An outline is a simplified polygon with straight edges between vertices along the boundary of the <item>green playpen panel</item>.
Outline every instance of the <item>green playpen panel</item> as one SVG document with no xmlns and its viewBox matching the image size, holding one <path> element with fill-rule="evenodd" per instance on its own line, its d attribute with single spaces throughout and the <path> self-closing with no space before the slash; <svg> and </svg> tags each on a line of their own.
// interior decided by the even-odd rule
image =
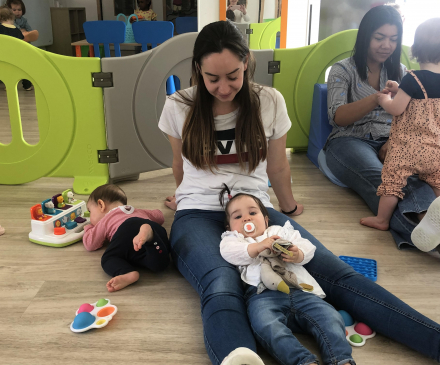
<svg viewBox="0 0 440 365">
<path fill-rule="evenodd" d="M 254 30 L 250 36 L 249 49 L 275 49 L 276 43 L 276 34 L 280 31 L 281 25 L 281 18 L 278 18 L 272 21 L 263 23 L 254 23 L 250 24 L 250 29 Z"/>
<path fill-rule="evenodd" d="M 303 151 L 307 149 L 310 123 L 314 83 L 324 83 L 325 74 L 326 70 L 336 62 L 350 56 L 356 39 L 357 30 L 347 30 L 331 36 L 320 42 L 309 46 L 292 49 L 276 49 L 274 52 L 274 60 L 280 61 L 280 73 L 274 75 L 274 81 L 273 86 L 282 93 L 286 101 L 289 116 L 292 122 L 292 127 L 288 133 L 287 138 L 287 148 L 292 148 L 296 151 Z"/>
<path fill-rule="evenodd" d="M 410 54 L 411 56 L 411 47 L 403 45 L 402 47 L 401 62 L 402 63 L 410 70 L 419 70 L 420 68 L 419 64 L 415 61 L 411 59 Z"/>
<path fill-rule="evenodd" d="M 56 55 L 39 49 L 12 37 L 0 36 L 0 78 L 5 84 L 9 111 L 12 139 L 9 144 L 0 144 L 0 184 L 20 184 L 32 181 L 44 176 L 75 177 L 73 188 L 78 193 L 88 193 L 95 187 L 108 181 L 108 167 L 104 164 L 99 164 L 97 151 L 106 149 L 106 141 L 102 89 L 92 87 L 92 73 L 101 71 L 100 59 L 96 58 L 75 58 Z M 31 145 L 24 141 L 21 120 L 17 84 L 22 79 L 28 79 L 34 84 L 40 140 L 37 144 Z"/>
</svg>

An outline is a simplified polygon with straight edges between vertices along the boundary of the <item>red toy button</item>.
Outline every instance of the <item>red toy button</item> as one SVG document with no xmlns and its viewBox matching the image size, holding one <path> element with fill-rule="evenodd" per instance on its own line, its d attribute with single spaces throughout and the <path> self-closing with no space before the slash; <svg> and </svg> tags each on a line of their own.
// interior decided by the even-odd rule
<svg viewBox="0 0 440 365">
<path fill-rule="evenodd" d="M 66 233 L 65 227 L 55 227 L 54 230 L 54 234 L 57 235 L 62 235 Z"/>
</svg>

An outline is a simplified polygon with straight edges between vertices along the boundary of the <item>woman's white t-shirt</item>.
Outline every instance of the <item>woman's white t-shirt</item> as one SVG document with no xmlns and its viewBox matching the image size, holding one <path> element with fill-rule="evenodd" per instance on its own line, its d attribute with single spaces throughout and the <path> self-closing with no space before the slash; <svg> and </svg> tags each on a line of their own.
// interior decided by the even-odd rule
<svg viewBox="0 0 440 365">
<path fill-rule="evenodd" d="M 235 16 L 235 18 L 234 22 L 237 23 L 242 23 L 249 22 L 250 20 L 250 18 L 248 14 L 244 14 L 239 10 L 237 9 L 233 11 Z"/>
<path fill-rule="evenodd" d="M 231 162 L 237 160 L 235 145 L 235 127 L 239 109 L 228 114 L 218 116 L 214 118 L 217 140 L 217 148 L 216 152 L 219 169 L 212 173 L 208 170 L 196 169 L 183 155 L 183 179 L 175 194 L 176 198 L 177 210 L 190 209 L 212 210 L 217 211 L 222 210 L 219 201 L 219 194 L 224 182 L 231 190 L 231 194 L 234 195 L 241 192 L 250 194 L 259 198 L 266 207 L 272 207 L 268 193 L 267 160 L 260 162 L 255 171 L 249 174 L 247 170 L 248 163 L 244 172 L 237 162 Z M 272 88 L 262 87 L 260 94 L 261 112 L 262 120 L 267 140 L 280 138 L 287 133 L 291 126 L 291 122 L 288 116 L 284 99 L 280 92 Z M 167 99 L 159 123 L 159 128 L 168 135 L 177 139 L 182 139 L 182 130 L 189 107 L 183 103 L 174 99 L 179 97 L 177 93 Z M 195 91 L 195 87 L 184 90 L 190 98 Z"/>
</svg>

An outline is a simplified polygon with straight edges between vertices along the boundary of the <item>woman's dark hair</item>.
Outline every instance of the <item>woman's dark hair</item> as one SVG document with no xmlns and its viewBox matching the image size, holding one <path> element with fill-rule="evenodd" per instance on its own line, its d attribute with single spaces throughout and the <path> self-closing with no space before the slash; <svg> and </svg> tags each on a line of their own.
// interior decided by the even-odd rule
<svg viewBox="0 0 440 365">
<path fill-rule="evenodd" d="M 91 201 L 97 204 L 99 199 L 103 200 L 105 203 L 109 203 L 120 202 L 124 205 L 128 204 L 127 203 L 127 198 L 125 192 L 119 187 L 115 185 L 111 184 L 107 184 L 100 186 L 93 191 L 90 195 L 88 201 Z"/>
<path fill-rule="evenodd" d="M 22 13 L 22 15 L 25 15 L 26 11 L 26 9 L 25 5 L 22 0 L 7 0 L 7 1 L 6 5 L 10 8 L 12 8 L 12 4 L 17 5 L 21 5 Z"/>
<path fill-rule="evenodd" d="M 413 46 L 411 48 L 412 57 L 416 58 L 419 63 L 431 63 L 438 64 L 440 61 L 440 18 L 434 18 L 427 20 L 418 26 L 415 33 L 414 42 Z"/>
<path fill-rule="evenodd" d="M 213 111 L 214 96 L 209 93 L 205 85 L 200 69 L 204 58 L 214 53 L 220 53 L 226 49 L 236 56 L 241 62 L 248 62 L 248 66 L 244 73 L 242 87 L 235 97 L 234 101 L 239 107 L 235 131 L 235 145 L 240 167 L 244 172 L 246 162 L 248 162 L 248 173 L 253 172 L 261 161 L 265 160 L 267 156 L 267 144 L 261 116 L 259 93 L 262 87 L 252 82 L 255 66 L 255 60 L 240 32 L 230 21 L 219 21 L 206 25 L 199 34 L 195 42 L 192 61 L 192 83 L 197 86 L 193 96 L 190 96 L 184 92 L 178 92 L 179 97 L 175 97 L 175 100 L 183 102 L 190 107 L 182 131 L 182 155 L 186 158 L 198 169 L 214 171 L 217 167 L 216 155 L 217 142 Z"/>
<path fill-rule="evenodd" d="M 228 230 L 229 228 L 230 215 L 228 211 L 228 208 L 231 202 L 241 197 L 247 196 L 253 199 L 257 204 L 260 210 L 264 217 L 269 217 L 269 213 L 267 209 L 263 204 L 260 199 L 250 194 L 243 193 L 239 193 L 230 198 L 225 205 L 225 194 L 227 193 L 229 197 L 231 194 L 229 187 L 225 184 L 223 184 L 223 188 L 219 194 L 219 200 L 220 204 L 225 211 L 225 226 Z"/>
<path fill-rule="evenodd" d="M 401 16 L 397 10 L 390 6 L 382 5 L 370 9 L 364 16 L 360 24 L 355 45 L 353 51 L 352 56 L 356 65 L 357 71 L 360 77 L 364 82 L 367 78 L 367 60 L 371 39 L 374 32 L 379 28 L 386 24 L 395 25 L 398 31 L 397 44 L 395 51 L 392 54 L 384 63 L 387 70 L 388 79 L 396 81 L 399 81 L 403 75 L 401 70 L 400 61 L 402 41 L 402 35 L 403 29 Z"/>
</svg>

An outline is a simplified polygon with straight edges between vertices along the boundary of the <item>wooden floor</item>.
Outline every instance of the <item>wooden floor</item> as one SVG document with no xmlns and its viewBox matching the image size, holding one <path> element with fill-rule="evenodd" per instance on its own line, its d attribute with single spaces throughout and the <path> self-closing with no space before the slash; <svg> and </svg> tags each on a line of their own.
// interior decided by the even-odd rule
<svg viewBox="0 0 440 365">
<path fill-rule="evenodd" d="M 64 248 L 51 248 L 32 243 L 28 239 L 30 228 L 30 207 L 72 186 L 73 178 L 43 178 L 17 187 L 0 185 L 0 224 L 6 228 L 6 234 L 0 237 L 0 364 L 61 364 L 65 365 L 90 364 L 143 364 L 166 365 L 183 364 L 210 364 L 204 345 L 198 295 L 172 265 L 163 274 L 141 273 L 141 280 L 117 293 L 107 293 L 105 285 L 109 278 L 101 269 L 100 260 L 103 250 L 87 253 L 81 242 Z M 363 201 L 351 191 L 335 186 L 326 179 L 304 154 L 289 155 L 293 180 L 292 189 L 297 200 L 305 205 L 305 212 L 295 220 L 312 233 L 337 255 L 357 256 L 378 260 L 378 283 L 433 320 L 440 322 L 439 298 L 440 288 L 440 259 L 415 251 L 399 251 L 389 232 L 382 232 L 360 226 L 359 219 L 370 213 Z M 169 233 L 174 214 L 163 205 L 164 196 L 173 194 L 175 183 L 170 169 L 141 174 L 139 181 L 120 184 L 128 196 L 128 202 L 138 208 L 162 209 L 165 216 L 165 227 Z M 353 355 L 358 365 L 386 364 L 391 365 L 435 364 L 436 362 L 378 334 L 363 347 L 353 349 Z M 72 333 L 69 327 L 79 306 L 84 303 L 93 303 L 101 298 L 109 298 L 118 308 L 118 313 L 106 327 L 79 334 Z M 0 142 L 7 134 L 5 124 L 6 108 L 4 94 L 0 88 Z M 309 336 L 299 336 L 300 340 L 316 354 L 317 348 Z M 32 114 L 31 95 L 20 91 L 20 96 L 29 100 L 26 109 Z M 259 352 L 266 364 L 276 364 L 261 348 Z M 35 113 L 27 120 L 35 126 Z M 272 201 L 276 202 L 274 194 L 270 189 Z M 32 138 L 39 138 L 33 129 Z M 78 199 L 88 199 L 77 194 Z"/>
</svg>

